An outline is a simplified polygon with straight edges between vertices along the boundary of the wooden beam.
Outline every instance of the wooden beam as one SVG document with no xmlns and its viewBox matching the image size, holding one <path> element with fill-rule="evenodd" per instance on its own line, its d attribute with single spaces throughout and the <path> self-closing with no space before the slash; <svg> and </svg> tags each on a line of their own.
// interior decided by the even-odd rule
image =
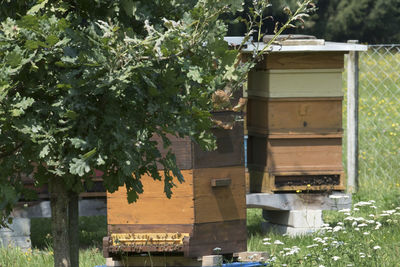
<svg viewBox="0 0 400 267">
<path fill-rule="evenodd" d="M 358 51 L 350 51 L 348 56 L 347 65 L 347 134 L 347 193 L 355 193 L 358 188 L 358 81 L 359 77 L 358 76 L 359 72 L 358 65 Z M 349 40 L 348 43 L 354 44 L 359 42 L 356 40 Z"/>
</svg>

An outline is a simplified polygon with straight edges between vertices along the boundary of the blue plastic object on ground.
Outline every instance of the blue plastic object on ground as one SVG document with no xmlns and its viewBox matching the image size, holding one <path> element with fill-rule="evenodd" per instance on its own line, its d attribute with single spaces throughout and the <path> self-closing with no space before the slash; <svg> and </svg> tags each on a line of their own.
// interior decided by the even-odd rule
<svg viewBox="0 0 400 267">
<path fill-rule="evenodd" d="M 267 266 L 267 264 L 266 263 L 254 262 L 235 262 L 233 263 L 229 263 L 221 265 L 224 267 L 254 267 Z"/>
</svg>

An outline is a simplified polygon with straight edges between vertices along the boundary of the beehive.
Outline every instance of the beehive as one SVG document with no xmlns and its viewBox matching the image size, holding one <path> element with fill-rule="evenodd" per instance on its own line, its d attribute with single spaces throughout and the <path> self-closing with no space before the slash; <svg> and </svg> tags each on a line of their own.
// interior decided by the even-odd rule
<svg viewBox="0 0 400 267">
<path fill-rule="evenodd" d="M 108 235 L 104 244 L 104 253 L 106 257 L 116 255 L 122 251 L 129 253 L 153 252 L 163 252 L 183 253 L 187 257 L 196 257 L 213 254 L 213 248 L 220 247 L 222 254 L 229 254 L 246 250 L 247 244 L 244 161 L 243 140 L 243 122 L 235 122 L 233 130 L 226 130 L 218 128 L 212 130 L 217 139 L 218 150 L 209 152 L 203 151 L 199 146 L 188 138 L 178 138 L 169 136 L 172 143 L 172 150 L 176 156 L 178 165 L 186 181 L 174 188 L 171 199 L 167 199 L 164 193 L 163 183 L 146 176 L 142 177 L 144 192 L 136 203 L 128 204 L 126 198 L 126 191 L 122 187 L 113 194 L 107 193 Z M 221 117 L 231 116 L 224 112 L 217 115 Z M 163 172 L 160 165 L 160 176 Z M 159 141 L 161 152 L 163 147 Z"/>
<path fill-rule="evenodd" d="M 247 155 L 250 184 L 250 193 L 307 190 L 344 190 L 344 173 L 342 163 L 342 104 L 343 98 L 341 77 L 344 61 L 342 52 L 280 52 L 266 55 L 248 75 L 248 94 L 247 113 L 248 151 Z"/>
</svg>

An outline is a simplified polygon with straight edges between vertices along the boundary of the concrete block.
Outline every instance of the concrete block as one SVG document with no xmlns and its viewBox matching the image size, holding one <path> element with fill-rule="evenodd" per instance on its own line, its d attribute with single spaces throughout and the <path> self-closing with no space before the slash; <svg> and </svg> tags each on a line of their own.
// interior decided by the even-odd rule
<svg viewBox="0 0 400 267">
<path fill-rule="evenodd" d="M 310 210 L 339 210 L 347 208 L 351 208 L 352 200 L 351 194 L 346 194 L 338 192 L 330 194 L 323 193 L 317 194 L 287 193 L 283 194 L 257 193 L 246 194 L 246 202 L 247 208 L 259 208 L 269 210 L 301 210 L 305 209 Z"/>
<path fill-rule="evenodd" d="M 269 257 L 269 253 L 265 252 L 253 252 L 249 251 L 251 252 L 245 252 L 235 253 L 234 256 L 237 257 L 239 262 L 261 262 L 266 261 Z"/>
<path fill-rule="evenodd" d="M 263 215 L 266 220 L 271 223 L 276 224 L 288 226 L 298 228 L 318 228 L 322 227 L 323 223 L 322 214 L 322 210 L 299 210 L 283 211 L 279 211 L 263 210 Z"/>
<path fill-rule="evenodd" d="M 299 236 L 307 235 L 321 230 L 321 228 L 303 227 L 293 227 L 284 225 L 272 224 L 268 222 L 263 222 L 261 226 L 264 233 L 269 233 L 273 232 L 281 235 L 285 234 L 292 237 Z"/>
<path fill-rule="evenodd" d="M 7 226 L 9 227 L 7 228 L 1 228 L 0 231 L 0 238 L 4 233 L 8 236 L 30 236 L 30 219 L 28 218 L 13 218 L 13 222 Z"/>
<path fill-rule="evenodd" d="M 4 235 L 0 237 L 0 246 L 3 247 L 7 247 L 9 246 L 22 248 L 20 249 L 25 250 L 31 248 L 31 241 L 29 236 L 10 236 Z"/>
<path fill-rule="evenodd" d="M 202 259 L 202 266 L 213 267 L 217 266 L 221 266 L 223 261 L 222 255 L 210 255 L 208 256 L 203 256 Z"/>
</svg>

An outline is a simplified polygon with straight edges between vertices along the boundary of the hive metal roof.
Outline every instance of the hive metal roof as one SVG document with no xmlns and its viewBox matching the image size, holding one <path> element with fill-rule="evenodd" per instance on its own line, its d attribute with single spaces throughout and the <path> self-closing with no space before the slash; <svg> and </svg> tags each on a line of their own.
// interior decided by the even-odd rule
<svg viewBox="0 0 400 267">
<path fill-rule="evenodd" d="M 345 52 L 352 51 L 367 51 L 368 47 L 367 45 L 352 43 L 329 42 L 319 39 L 300 39 L 295 39 L 295 42 L 286 42 L 287 44 L 283 41 L 278 41 L 265 50 L 268 52 L 316 52 L 320 51 L 331 52 L 337 52 L 341 51 Z M 245 48 L 241 51 L 245 53 L 247 52 L 250 53 L 257 49 L 257 51 L 263 50 L 267 45 L 266 43 L 262 42 L 247 42 Z M 233 46 L 237 46 L 241 44 L 243 37 L 226 37 L 223 39 Z M 314 44 L 311 43 L 315 40 Z M 297 43 L 294 46 L 293 43 Z"/>
</svg>

